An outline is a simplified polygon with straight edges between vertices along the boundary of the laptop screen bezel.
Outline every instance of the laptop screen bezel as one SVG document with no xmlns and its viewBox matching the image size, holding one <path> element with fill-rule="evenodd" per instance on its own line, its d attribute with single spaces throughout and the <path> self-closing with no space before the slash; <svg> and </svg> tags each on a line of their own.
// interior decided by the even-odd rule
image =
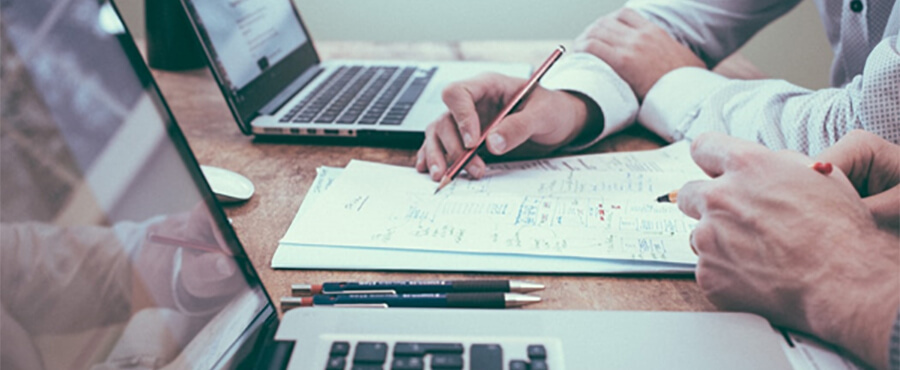
<svg viewBox="0 0 900 370">
<path fill-rule="evenodd" d="M 311 37 L 293 1 L 289 0 L 273 0 L 277 1 L 288 1 L 296 19 L 302 30 L 307 36 L 307 41 L 237 91 L 231 90 L 217 62 L 217 55 L 207 31 L 199 17 L 193 4 L 193 0 L 181 0 L 182 5 L 203 50 L 210 70 L 215 78 L 228 105 L 242 132 L 248 135 L 252 133 L 252 120 L 258 115 L 260 110 L 277 96 L 303 73 L 319 64 L 321 61 L 316 51 Z"/>
<path fill-rule="evenodd" d="M 265 298 L 266 303 L 230 347 L 217 362 L 216 368 L 232 368 L 243 360 L 233 356 L 241 354 L 251 356 L 248 352 L 239 350 L 246 347 L 257 347 L 257 342 L 273 340 L 273 338 L 260 338 L 258 334 L 266 330 L 264 323 L 278 321 L 277 312 L 268 292 L 249 258 L 223 210 L 200 169 L 199 163 L 191 150 L 183 133 L 174 117 L 142 55 L 136 45 L 129 29 L 123 22 L 124 33 L 117 37 L 122 50 L 139 80 L 156 107 L 161 119 L 165 120 L 165 129 L 169 139 L 189 173 L 211 216 L 227 244 L 250 287 L 260 289 Z M 114 2 L 110 3 L 121 21 L 121 13 Z"/>
</svg>

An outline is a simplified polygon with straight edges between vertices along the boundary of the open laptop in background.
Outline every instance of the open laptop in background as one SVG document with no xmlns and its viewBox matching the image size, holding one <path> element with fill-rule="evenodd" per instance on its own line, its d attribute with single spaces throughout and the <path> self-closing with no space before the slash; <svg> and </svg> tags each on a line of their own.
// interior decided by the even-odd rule
<svg viewBox="0 0 900 370">
<path fill-rule="evenodd" d="M 181 0 L 208 59 L 209 65 L 242 132 L 259 136 L 270 136 L 351 138 L 419 143 L 424 136 L 424 128 L 447 110 L 441 99 L 441 92 L 448 83 L 473 77 L 486 72 L 496 72 L 523 78 L 528 77 L 531 67 L 525 64 L 476 62 L 419 62 L 348 60 L 321 61 L 310 36 L 292 0 Z"/>
<path fill-rule="evenodd" d="M 323 308 L 300 308 L 287 312 L 281 320 L 244 249 L 217 202 L 141 56 L 111 4 L 95 0 L 5 0 L 0 3 L 0 67 L 4 80 L 0 87 L 2 127 L 0 134 L 2 270 L 0 305 L 4 367 L 62 369 L 208 369 L 212 368 L 377 369 L 568 369 L 628 368 L 751 369 L 814 368 L 805 360 L 817 354 L 837 358 L 834 354 L 789 341 L 759 316 L 739 313 L 645 312 Z"/>
</svg>

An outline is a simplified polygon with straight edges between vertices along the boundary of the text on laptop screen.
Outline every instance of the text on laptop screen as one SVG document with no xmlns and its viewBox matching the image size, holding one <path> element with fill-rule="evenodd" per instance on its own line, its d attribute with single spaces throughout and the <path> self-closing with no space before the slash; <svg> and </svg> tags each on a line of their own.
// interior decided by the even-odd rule
<svg viewBox="0 0 900 370">
<path fill-rule="evenodd" d="M 215 53 L 214 58 L 219 67 L 224 79 L 233 91 L 238 91 L 256 78 L 268 68 L 274 65 L 309 40 L 301 26 L 289 1 L 251 0 L 195 0 L 191 2 L 195 9 L 195 22 L 200 22 L 206 31 Z"/>
<path fill-rule="evenodd" d="M 216 208 L 195 163 L 118 16 L 109 4 L 92 0 L 5 0 L 0 3 L 2 22 L 0 61 L 0 116 L 3 125 L 0 134 L 0 204 L 0 262 L 0 304 L 4 347 L 15 342 L 15 350 L 2 352 L 2 363 L 15 368 L 97 369 L 131 367 L 211 368 L 218 365 L 268 303 L 257 280 L 248 278 L 249 264 L 220 210 Z"/>
</svg>

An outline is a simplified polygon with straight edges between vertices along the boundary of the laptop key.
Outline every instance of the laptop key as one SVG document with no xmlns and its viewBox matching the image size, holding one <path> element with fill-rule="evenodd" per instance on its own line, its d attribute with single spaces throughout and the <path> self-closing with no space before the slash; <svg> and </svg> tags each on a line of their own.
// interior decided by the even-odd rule
<svg viewBox="0 0 900 370">
<path fill-rule="evenodd" d="M 328 370 L 344 370 L 346 366 L 346 359 L 343 357 L 330 357 L 327 362 L 325 369 Z"/>
<path fill-rule="evenodd" d="M 421 94 L 429 81 L 431 77 L 421 77 L 415 79 L 397 101 L 399 103 L 406 103 L 411 104 L 415 102 Z"/>
<path fill-rule="evenodd" d="M 387 345 L 382 342 L 359 342 L 356 347 L 353 362 L 355 364 L 371 363 L 378 364 L 382 364 L 385 362 L 387 355 Z"/>
<path fill-rule="evenodd" d="M 549 368 L 546 361 L 544 360 L 532 360 L 529 369 L 532 370 L 548 370 Z"/>
<path fill-rule="evenodd" d="M 542 345 L 529 345 L 527 348 L 527 354 L 529 358 L 533 360 L 536 359 L 545 359 L 547 355 L 545 347 Z"/>
<path fill-rule="evenodd" d="M 391 367 L 391 370 L 423 370 L 424 366 L 424 362 L 423 358 L 419 357 L 394 357 Z"/>
<path fill-rule="evenodd" d="M 529 364 L 526 362 L 522 360 L 511 360 L 509 363 L 509 370 L 529 370 Z"/>
<path fill-rule="evenodd" d="M 394 356 L 423 356 L 426 354 L 444 353 L 451 354 L 462 354 L 464 351 L 464 346 L 460 343 L 421 343 L 399 342 L 394 345 Z"/>
<path fill-rule="evenodd" d="M 431 358 L 431 367 L 434 369 L 462 369 L 463 365 L 463 356 L 456 354 L 434 354 Z M 473 367 L 474 370 L 479 368 Z"/>
<path fill-rule="evenodd" d="M 502 348 L 496 344 L 473 344 L 470 348 L 470 369 L 487 370 L 503 370 L 503 357 Z"/>
<path fill-rule="evenodd" d="M 400 125 L 402 121 L 402 119 L 396 118 L 385 118 L 380 121 L 380 124 L 385 125 Z"/>
<path fill-rule="evenodd" d="M 370 364 L 354 364 L 351 368 L 351 370 L 383 370 L 383 366 L 379 364 L 380 365 Z"/>
<path fill-rule="evenodd" d="M 329 354 L 334 357 L 345 357 L 349 352 L 350 346 L 348 342 L 344 341 L 338 342 L 333 342 Z"/>
</svg>

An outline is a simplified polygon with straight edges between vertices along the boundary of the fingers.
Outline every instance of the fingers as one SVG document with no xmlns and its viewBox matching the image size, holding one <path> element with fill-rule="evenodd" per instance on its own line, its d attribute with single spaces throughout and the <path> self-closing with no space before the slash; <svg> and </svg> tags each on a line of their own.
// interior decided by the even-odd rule
<svg viewBox="0 0 900 370">
<path fill-rule="evenodd" d="M 535 131 L 535 121 L 526 115 L 518 114 L 512 114 L 504 119 L 489 132 L 487 138 L 487 148 L 492 154 L 501 155 L 519 146 L 532 137 Z"/>
<path fill-rule="evenodd" d="M 900 183 L 900 146 L 895 145 L 871 133 L 859 130 L 849 133 L 835 144 L 818 155 L 817 160 L 824 162 L 829 162 L 841 169 L 847 176 L 862 196 L 879 193 Z"/>
<path fill-rule="evenodd" d="M 713 249 L 714 249 L 717 242 L 713 224 L 707 221 L 700 221 L 691 232 L 690 237 L 690 245 L 695 254 L 702 257 L 704 253 L 708 253 Z"/>
<path fill-rule="evenodd" d="M 423 151 L 422 157 L 425 159 L 422 164 L 417 166 L 423 172 L 428 172 L 433 181 L 439 181 L 442 174 L 446 168 L 445 152 L 440 138 L 436 137 L 436 127 L 442 125 L 448 124 L 449 116 L 445 115 L 439 121 L 432 124 L 426 128 L 425 139 L 422 147 L 419 151 Z"/>
<path fill-rule="evenodd" d="M 465 153 L 467 149 L 463 148 L 459 133 L 452 117 L 447 113 L 436 122 L 428 126 L 423 144 L 417 153 L 416 168 L 419 172 L 428 172 L 433 181 L 440 181 L 447 168 Z M 487 167 L 480 157 L 474 156 L 464 169 L 474 178 L 479 178 L 483 176 Z"/>
<path fill-rule="evenodd" d="M 900 184 L 890 189 L 875 195 L 867 197 L 862 200 L 869 210 L 874 218 L 880 229 L 895 231 L 900 230 Z"/>
<path fill-rule="evenodd" d="M 622 8 L 616 16 L 616 19 L 623 24 L 628 26 L 632 28 L 640 28 L 647 25 L 652 23 L 637 12 L 629 8 Z"/>
<path fill-rule="evenodd" d="M 757 164 L 768 150 L 756 143 L 731 137 L 725 134 L 714 132 L 701 134 L 691 143 L 691 155 L 696 164 L 711 177 L 715 178 L 730 170 L 739 170 L 749 165 Z"/>
<path fill-rule="evenodd" d="M 702 181 L 692 181 L 687 183 L 679 190 L 677 200 L 677 205 L 684 214 L 695 219 L 700 219 L 707 209 L 705 194 L 707 190 L 711 185 L 711 181 L 706 180 Z"/>
<path fill-rule="evenodd" d="M 233 259 L 223 254 L 215 253 L 204 253 L 196 255 L 185 252 L 183 266 L 180 272 L 181 282 L 186 291 L 194 297 L 205 298 L 221 296 L 235 289 L 235 283 L 232 278 L 239 275 L 238 268 Z"/>
<path fill-rule="evenodd" d="M 449 86 L 444 90 L 442 98 L 452 116 L 453 120 L 456 124 L 462 141 L 466 148 L 470 148 L 475 143 L 476 139 L 480 134 L 480 125 L 479 116 L 475 104 L 479 97 L 475 96 L 470 88 L 460 82 Z M 475 94 L 483 94 L 476 86 Z"/>
<path fill-rule="evenodd" d="M 576 41 L 575 50 L 591 54 L 609 63 L 615 63 L 614 59 L 618 55 L 614 47 L 602 39 L 594 38 L 584 38 Z"/>
<path fill-rule="evenodd" d="M 499 75 L 487 74 L 474 79 L 460 82 L 449 85 L 442 93 L 442 98 L 450 113 L 456 126 L 463 145 L 467 149 L 477 145 L 477 140 L 481 134 L 481 119 L 477 104 L 484 102 L 499 101 L 509 92 L 517 90 L 518 85 L 514 84 L 519 80 Z"/>
</svg>

